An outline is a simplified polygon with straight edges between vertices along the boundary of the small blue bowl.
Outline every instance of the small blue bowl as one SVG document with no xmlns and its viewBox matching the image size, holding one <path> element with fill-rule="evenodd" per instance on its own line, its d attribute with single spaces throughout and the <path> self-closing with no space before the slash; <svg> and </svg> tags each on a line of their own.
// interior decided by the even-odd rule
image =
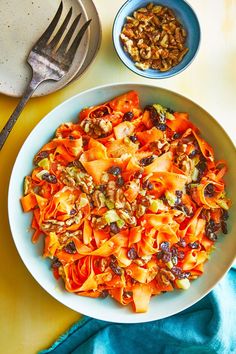
<svg viewBox="0 0 236 354">
<path fill-rule="evenodd" d="M 120 9 L 117 14 L 114 21 L 112 34 L 114 47 L 119 57 L 124 64 L 135 73 L 147 78 L 156 79 L 167 78 L 175 75 L 181 72 L 188 67 L 195 57 L 199 47 L 200 41 L 200 26 L 196 15 L 192 8 L 183 0 L 162 0 L 158 1 L 144 0 L 128 0 Z M 162 5 L 171 8 L 174 12 L 177 18 L 186 30 L 187 32 L 186 45 L 189 49 L 189 50 L 180 63 L 168 71 L 164 72 L 152 69 L 142 70 L 135 66 L 134 62 L 129 55 L 124 49 L 120 38 L 120 34 L 124 25 L 126 22 L 126 16 L 132 16 L 134 11 L 142 7 L 146 7 L 151 2 L 157 5 Z"/>
</svg>

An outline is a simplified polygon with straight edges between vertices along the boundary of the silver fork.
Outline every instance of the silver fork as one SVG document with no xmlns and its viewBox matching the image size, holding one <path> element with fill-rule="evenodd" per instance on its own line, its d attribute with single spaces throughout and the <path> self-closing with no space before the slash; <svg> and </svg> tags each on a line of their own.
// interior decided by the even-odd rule
<svg viewBox="0 0 236 354">
<path fill-rule="evenodd" d="M 73 61 L 76 52 L 85 32 L 90 24 L 91 20 L 89 20 L 82 26 L 69 48 L 68 47 L 70 41 L 75 31 L 81 17 L 80 13 L 74 20 L 61 43 L 60 42 L 64 34 L 72 15 L 72 7 L 68 12 L 62 24 L 55 35 L 51 38 L 54 31 L 61 17 L 63 6 L 63 2 L 61 1 L 60 5 L 53 19 L 45 31 L 36 43 L 29 54 L 27 61 L 30 65 L 32 69 L 32 78 L 25 91 L 20 101 L 4 127 L 0 134 L 0 150 L 1 150 L 17 119 L 31 96 L 39 85 L 43 82 L 48 80 L 59 81 L 69 70 Z"/>
</svg>

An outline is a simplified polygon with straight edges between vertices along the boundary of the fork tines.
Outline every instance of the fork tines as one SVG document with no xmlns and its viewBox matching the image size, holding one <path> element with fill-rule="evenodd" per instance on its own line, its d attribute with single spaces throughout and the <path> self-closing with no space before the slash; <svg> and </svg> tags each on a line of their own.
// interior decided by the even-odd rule
<svg viewBox="0 0 236 354">
<path fill-rule="evenodd" d="M 35 45 L 35 49 L 41 49 L 44 47 L 48 50 L 55 51 L 56 55 L 65 57 L 70 62 L 72 61 L 85 32 L 87 29 L 91 21 L 91 19 L 85 22 L 75 37 L 73 41 L 69 47 L 69 43 L 71 39 L 75 32 L 77 26 L 80 20 L 82 15 L 81 13 L 75 18 L 66 34 L 62 40 L 64 34 L 72 16 L 72 6 L 66 16 L 63 22 L 57 32 L 52 36 L 54 31 L 60 20 L 62 15 L 63 7 L 63 1 L 61 1 L 60 5 L 54 17 L 48 27 L 39 39 Z"/>
</svg>

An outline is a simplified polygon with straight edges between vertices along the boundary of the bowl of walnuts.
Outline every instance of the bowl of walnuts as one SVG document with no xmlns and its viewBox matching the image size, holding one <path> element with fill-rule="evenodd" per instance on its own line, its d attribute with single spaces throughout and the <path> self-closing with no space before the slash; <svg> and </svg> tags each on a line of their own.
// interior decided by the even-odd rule
<svg viewBox="0 0 236 354">
<path fill-rule="evenodd" d="M 136 1 L 128 0 L 120 9 L 115 18 L 113 26 L 113 41 L 116 52 L 123 63 L 134 72 L 142 76 L 155 79 L 168 78 L 181 72 L 190 65 L 197 53 L 200 41 L 200 26 L 196 15 L 192 8 L 183 0 L 176 1 L 166 0 L 155 1 L 153 2 L 140 0 Z"/>
</svg>

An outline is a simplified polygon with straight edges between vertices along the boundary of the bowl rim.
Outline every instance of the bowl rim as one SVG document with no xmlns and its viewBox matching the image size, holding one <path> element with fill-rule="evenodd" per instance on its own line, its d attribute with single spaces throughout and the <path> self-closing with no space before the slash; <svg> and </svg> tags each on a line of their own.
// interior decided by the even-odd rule
<svg viewBox="0 0 236 354">
<path fill-rule="evenodd" d="M 199 36 L 199 41 L 198 39 L 197 47 L 194 54 L 186 64 L 180 69 L 172 73 L 170 73 L 170 71 L 161 72 L 157 70 L 152 69 L 154 73 L 156 72 L 158 76 L 148 75 L 146 70 L 142 70 L 138 68 L 133 65 L 128 65 L 122 58 L 120 54 L 120 52 L 124 52 L 124 49 L 119 50 L 119 49 L 116 45 L 116 40 L 115 27 L 119 16 L 122 12 L 124 8 L 132 2 L 134 0 L 126 0 L 126 1 L 119 9 L 114 19 L 112 29 L 112 38 L 113 46 L 121 62 L 130 70 L 134 73 L 142 77 L 143 77 L 154 80 L 163 79 L 167 79 L 171 77 L 175 76 L 179 74 L 189 67 L 196 57 L 199 51 L 201 44 L 201 37 L 202 39 L 200 21 L 199 23 L 198 17 L 192 6 L 185 0 L 178 0 L 181 2 L 189 8 L 195 18 L 198 32 Z M 129 56 L 128 58 L 129 62 L 134 64 L 134 62 Z M 177 67 L 181 63 L 177 63 L 179 64 L 173 68 Z M 164 0 L 160 0 L 160 2 L 162 1 L 166 1 Z"/>
<path fill-rule="evenodd" d="M 13 210 L 14 204 L 11 199 L 13 191 L 12 185 L 14 181 L 13 178 L 18 158 L 27 142 L 34 133 L 35 129 L 37 129 L 42 125 L 44 125 L 49 116 L 54 113 L 62 107 L 82 95 L 87 94 L 96 90 L 100 90 L 111 87 L 122 87 L 127 85 L 136 87 L 139 86 L 140 88 L 145 87 L 162 90 L 162 91 L 173 94 L 189 102 L 199 108 L 209 116 L 214 122 L 228 141 L 228 142 L 234 149 L 236 158 L 236 152 L 232 140 L 215 118 L 203 108 L 199 105 L 187 97 L 177 92 L 164 88 L 150 84 L 129 82 L 118 82 L 116 83 L 100 85 L 83 91 L 69 98 L 53 108 L 33 129 L 27 137 L 19 151 L 13 166 L 8 188 L 8 218 L 12 237 L 18 253 L 22 262 L 28 270 L 30 274 L 42 288 L 56 300 L 70 309 L 71 309 L 82 314 L 81 309 L 79 310 L 74 306 L 68 303 L 68 302 L 64 297 L 62 300 L 56 290 L 47 289 L 46 285 L 39 280 L 37 274 L 33 273 L 29 266 L 28 261 L 22 257 L 21 253 L 19 240 L 13 236 L 15 228 L 13 221 L 13 218 L 11 210 Z M 199 301 L 212 291 L 212 289 L 216 286 L 229 270 L 235 259 L 235 256 L 234 259 L 228 261 L 225 270 L 213 285 L 207 288 L 204 292 L 203 290 L 201 296 L 196 296 L 194 300 L 190 300 L 188 304 L 181 306 L 181 308 L 171 312 L 160 318 L 158 316 L 154 316 L 150 319 L 143 318 L 140 314 L 134 313 L 132 319 L 125 320 L 109 318 L 110 320 L 101 318 L 99 315 L 94 314 L 91 309 L 91 313 L 86 313 L 84 314 L 96 319 L 116 323 L 144 323 L 166 318 L 179 313 L 190 307 Z"/>
</svg>

